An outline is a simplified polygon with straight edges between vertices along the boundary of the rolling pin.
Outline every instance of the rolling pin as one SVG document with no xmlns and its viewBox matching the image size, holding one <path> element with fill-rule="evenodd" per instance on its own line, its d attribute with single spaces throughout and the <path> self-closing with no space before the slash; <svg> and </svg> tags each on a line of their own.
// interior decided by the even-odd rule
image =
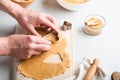
<svg viewBox="0 0 120 80">
<path fill-rule="evenodd" d="M 93 63 L 89 68 L 86 74 L 85 73 L 85 78 L 84 76 L 83 80 L 93 80 L 94 78 L 94 76 L 96 72 L 99 62 L 99 59 L 95 58 L 97 59 L 94 59 Z"/>
</svg>

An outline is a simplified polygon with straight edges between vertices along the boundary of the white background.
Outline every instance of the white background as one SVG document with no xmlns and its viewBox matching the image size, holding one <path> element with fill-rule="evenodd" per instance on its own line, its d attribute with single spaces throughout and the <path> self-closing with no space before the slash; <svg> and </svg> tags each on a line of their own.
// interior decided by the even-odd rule
<svg viewBox="0 0 120 80">
<path fill-rule="evenodd" d="M 120 13 L 119 9 L 120 5 L 119 0 L 91 0 L 91 2 L 86 6 L 81 8 L 80 11 L 76 12 L 73 12 L 65 9 L 60 6 L 59 5 L 56 1 L 57 0 L 35 0 L 35 1 L 29 8 L 36 11 L 42 11 L 53 16 L 58 20 L 65 21 L 63 20 L 69 21 L 73 24 L 74 38 L 74 54 L 75 64 L 78 66 L 84 57 L 89 57 L 87 58 L 93 59 L 96 57 L 100 59 L 100 65 L 103 69 L 106 72 L 107 76 L 105 80 L 110 80 L 110 77 L 113 71 L 120 71 L 120 55 L 119 57 L 120 51 L 120 17 Z M 86 16 L 90 14 L 97 14 L 102 15 L 105 19 L 106 20 L 106 24 L 104 28 L 103 27 L 103 32 L 101 35 L 97 36 L 91 36 L 84 33 L 82 29 L 83 27 L 83 22 Z M 14 26 L 16 23 L 16 21 L 11 17 L 5 13 L 1 11 L 0 12 L 0 36 L 7 36 L 14 33 L 15 29 Z M 10 58 L 1 56 L 0 59 L 0 80 L 9 80 L 9 59 Z"/>
</svg>

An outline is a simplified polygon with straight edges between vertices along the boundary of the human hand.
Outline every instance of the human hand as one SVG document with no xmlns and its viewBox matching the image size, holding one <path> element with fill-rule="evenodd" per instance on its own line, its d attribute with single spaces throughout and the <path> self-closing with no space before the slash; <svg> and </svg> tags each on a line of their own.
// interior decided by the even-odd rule
<svg viewBox="0 0 120 80">
<path fill-rule="evenodd" d="M 20 25 L 26 29 L 32 34 L 35 35 L 39 35 L 36 31 L 35 29 L 36 25 L 42 25 L 48 28 L 50 28 L 55 31 L 58 32 L 59 32 L 57 28 L 55 26 L 55 19 L 51 16 L 47 14 L 38 12 L 31 11 L 33 10 L 24 9 L 21 13 L 20 11 L 19 17 L 18 15 L 17 18 L 16 18 Z"/>
<path fill-rule="evenodd" d="M 25 59 L 29 58 L 33 55 L 39 55 L 42 51 L 46 51 L 50 49 L 51 42 L 40 37 L 31 35 L 11 35 L 9 38 L 9 45 L 10 51 L 10 55 L 21 59 Z"/>
<path fill-rule="evenodd" d="M 10 0 L 0 0 L 0 10 L 2 10 L 6 12 L 16 19 L 21 26 L 23 27 L 32 34 L 35 35 L 39 35 L 36 31 L 35 29 L 36 25 L 42 25 L 46 27 L 48 27 L 57 32 L 58 32 L 58 30 L 55 26 L 55 19 L 51 16 L 47 14 L 39 12 L 37 12 L 30 10 L 27 9 L 22 7 L 19 5 L 15 3 Z"/>
</svg>

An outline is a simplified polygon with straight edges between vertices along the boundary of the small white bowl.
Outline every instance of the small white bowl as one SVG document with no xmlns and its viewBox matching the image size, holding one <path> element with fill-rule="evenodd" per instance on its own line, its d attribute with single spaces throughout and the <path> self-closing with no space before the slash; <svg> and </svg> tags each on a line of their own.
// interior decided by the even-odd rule
<svg viewBox="0 0 120 80">
<path fill-rule="evenodd" d="M 58 4 L 62 6 L 63 8 L 73 11 L 78 11 L 82 8 L 86 6 L 87 6 L 90 1 L 91 0 L 86 1 L 88 2 L 80 3 L 74 3 L 66 2 L 63 0 L 57 0 Z"/>
</svg>

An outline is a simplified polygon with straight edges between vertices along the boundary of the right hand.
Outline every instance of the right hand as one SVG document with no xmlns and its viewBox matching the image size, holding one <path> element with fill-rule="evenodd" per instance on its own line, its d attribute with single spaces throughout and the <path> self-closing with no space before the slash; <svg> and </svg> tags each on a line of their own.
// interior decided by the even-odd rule
<svg viewBox="0 0 120 80">
<path fill-rule="evenodd" d="M 9 38 L 9 45 L 10 51 L 10 55 L 20 59 L 25 59 L 29 58 L 33 55 L 39 55 L 42 51 L 46 51 L 50 49 L 51 42 L 40 37 L 31 35 L 11 35 Z"/>
</svg>

